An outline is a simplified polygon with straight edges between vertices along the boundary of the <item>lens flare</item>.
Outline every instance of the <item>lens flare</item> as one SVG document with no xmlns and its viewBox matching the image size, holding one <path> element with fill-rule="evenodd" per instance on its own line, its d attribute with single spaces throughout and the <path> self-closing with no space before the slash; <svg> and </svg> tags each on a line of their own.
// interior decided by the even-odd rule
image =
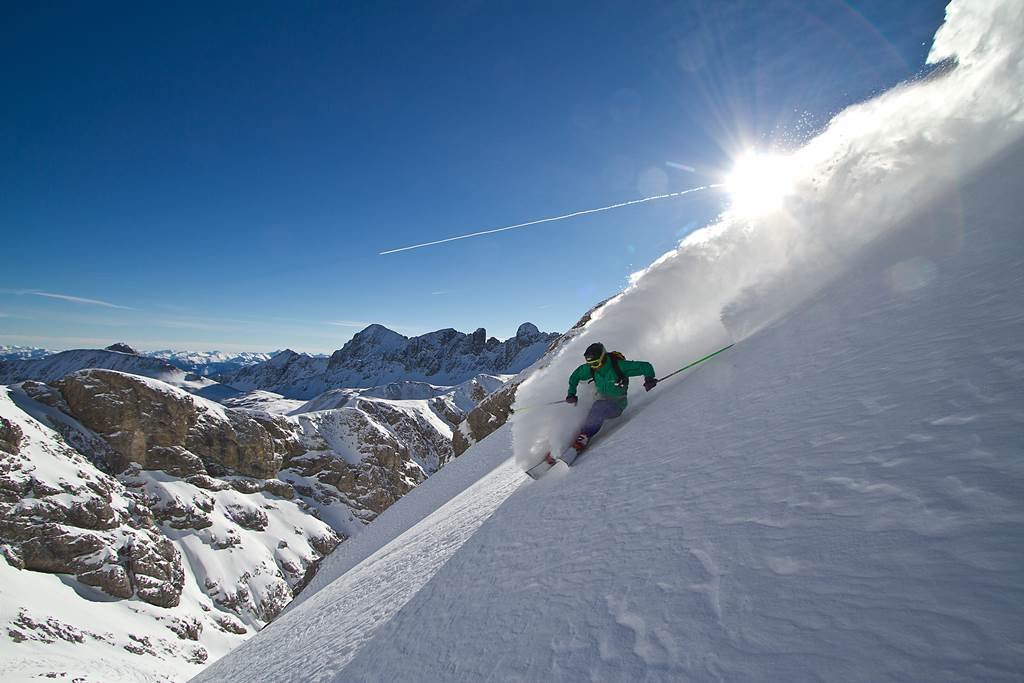
<svg viewBox="0 0 1024 683">
<path fill-rule="evenodd" d="M 763 214 L 779 209 L 791 188 L 793 180 L 792 160 L 784 155 L 755 153 L 751 152 L 746 154 L 738 160 L 732 172 L 726 177 L 724 185 L 731 198 L 731 210 L 740 214 L 750 216 Z"/>
</svg>

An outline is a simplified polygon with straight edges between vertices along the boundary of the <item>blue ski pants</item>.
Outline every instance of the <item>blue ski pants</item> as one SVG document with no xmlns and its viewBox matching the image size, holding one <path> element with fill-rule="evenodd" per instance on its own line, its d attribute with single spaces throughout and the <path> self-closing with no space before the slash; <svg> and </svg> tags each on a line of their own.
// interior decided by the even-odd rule
<svg viewBox="0 0 1024 683">
<path fill-rule="evenodd" d="M 625 402 L 621 400 L 609 399 L 598 399 L 591 407 L 581 431 L 589 437 L 592 437 L 599 431 L 605 420 L 615 418 L 621 415 L 625 407 Z"/>
</svg>

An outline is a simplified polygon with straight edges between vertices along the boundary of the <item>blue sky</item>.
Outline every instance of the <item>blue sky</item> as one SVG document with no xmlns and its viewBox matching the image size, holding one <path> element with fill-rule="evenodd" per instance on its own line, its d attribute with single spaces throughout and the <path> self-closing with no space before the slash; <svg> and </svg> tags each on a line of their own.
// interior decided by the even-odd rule
<svg viewBox="0 0 1024 683">
<path fill-rule="evenodd" d="M 549 331 L 564 330 L 594 303 L 622 289 L 629 276 L 724 209 L 726 198 L 715 190 L 386 256 L 383 250 L 718 182 L 746 146 L 795 146 L 844 107 L 921 73 L 931 37 L 942 21 L 944 2 L 758 0 L 750 2 L 480 2 L 467 0 L 439 3 L 24 3 L 7 5 L 1 27 L 0 222 L 3 250 L 0 272 L 0 343 L 63 349 L 126 341 L 140 348 L 332 351 L 368 323 L 377 322 L 409 335 L 446 327 L 507 337 L 525 320 Z"/>
</svg>

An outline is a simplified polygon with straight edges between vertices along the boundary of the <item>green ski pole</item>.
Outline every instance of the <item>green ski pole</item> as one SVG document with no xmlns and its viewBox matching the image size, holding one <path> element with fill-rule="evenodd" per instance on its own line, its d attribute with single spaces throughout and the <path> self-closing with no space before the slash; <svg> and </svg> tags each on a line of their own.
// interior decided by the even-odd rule
<svg viewBox="0 0 1024 683">
<path fill-rule="evenodd" d="M 525 411 L 540 407 L 556 405 L 564 403 L 564 400 L 557 401 L 553 401 L 545 403 L 525 406 L 518 408 L 514 407 L 510 409 L 510 413 L 516 413 Z"/>
<path fill-rule="evenodd" d="M 731 348 L 735 344 L 730 344 L 714 352 L 679 369 L 672 372 L 657 380 L 659 383 L 681 372 L 707 360 Z"/>
</svg>

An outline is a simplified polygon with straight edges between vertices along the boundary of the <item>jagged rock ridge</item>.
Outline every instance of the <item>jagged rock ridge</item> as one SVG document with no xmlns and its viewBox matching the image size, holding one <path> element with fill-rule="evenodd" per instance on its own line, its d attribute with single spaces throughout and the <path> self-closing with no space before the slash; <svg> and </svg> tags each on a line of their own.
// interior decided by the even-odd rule
<svg viewBox="0 0 1024 683">
<path fill-rule="evenodd" d="M 279 393 L 289 398 L 310 399 L 331 389 L 346 387 L 366 387 L 382 385 L 399 380 L 414 380 L 440 385 L 456 385 L 481 373 L 514 375 L 534 363 L 559 334 L 540 332 L 532 323 L 524 323 L 518 328 L 516 336 L 503 342 L 493 337 L 488 338 L 483 327 L 468 335 L 449 328 L 410 338 L 379 325 L 372 325 L 358 333 L 347 343 L 328 358 L 315 358 L 286 349 L 268 361 L 220 376 L 220 380 L 240 390 L 262 389 Z"/>
</svg>

